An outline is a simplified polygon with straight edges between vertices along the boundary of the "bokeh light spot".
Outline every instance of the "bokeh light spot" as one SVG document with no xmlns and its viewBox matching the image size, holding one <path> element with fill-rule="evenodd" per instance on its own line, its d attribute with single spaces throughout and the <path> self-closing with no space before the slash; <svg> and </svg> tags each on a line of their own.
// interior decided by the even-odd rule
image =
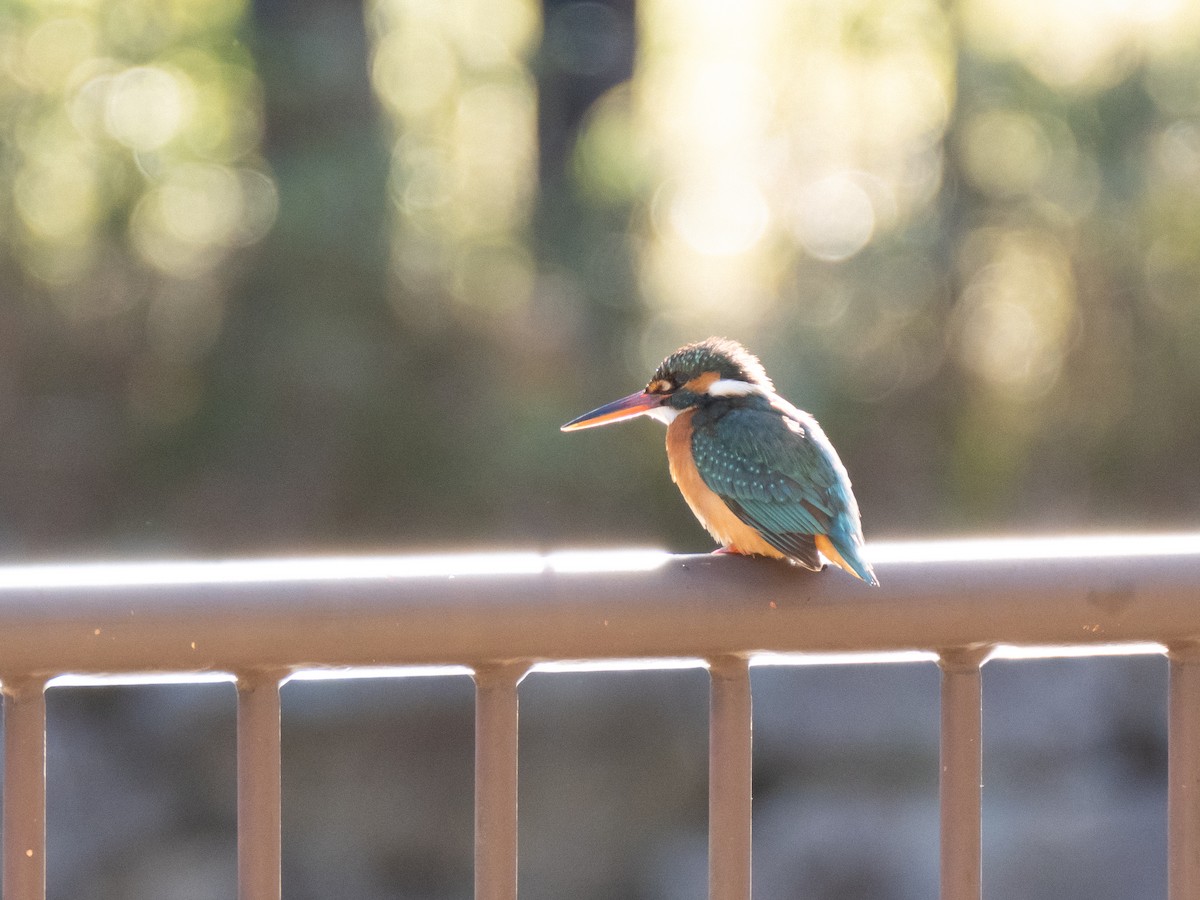
<svg viewBox="0 0 1200 900">
<path fill-rule="evenodd" d="M 234 172 L 239 183 L 240 203 L 240 213 L 226 242 L 236 246 L 248 246 L 258 242 L 269 233 L 277 218 L 279 209 L 278 189 L 274 180 L 262 172 L 254 169 L 242 168 Z"/>
<path fill-rule="evenodd" d="M 389 184 L 395 201 L 402 212 L 413 216 L 415 225 L 421 221 L 421 217 L 438 207 L 448 203 L 453 195 L 451 164 L 448 153 L 444 148 L 417 144 L 402 137 L 393 152 Z"/>
<path fill-rule="evenodd" d="M 959 304 L 958 352 L 965 367 L 992 388 L 1031 397 L 1041 396 L 1053 386 L 1061 371 L 1075 307 L 1074 284 L 1064 250 L 1048 235 L 1032 231 L 983 229 L 971 235 L 964 248 L 964 256 L 976 263 Z"/>
<path fill-rule="evenodd" d="M 1160 171 L 1172 181 L 1180 186 L 1193 191 L 1200 191 L 1200 125 L 1192 121 L 1184 120 L 1174 122 L 1159 134 L 1154 144 L 1154 159 Z"/>
<path fill-rule="evenodd" d="M 186 86 L 179 75 L 157 67 L 142 66 L 129 69 L 115 78 L 109 92 L 106 113 L 106 123 L 109 133 L 117 140 L 134 150 L 147 151 L 158 149 L 173 139 L 183 126 L 188 113 L 189 99 Z"/>
<path fill-rule="evenodd" d="M 1007 196 L 1032 190 L 1044 176 L 1050 162 L 1052 149 L 1045 132 L 1032 116 L 1016 110 L 993 109 L 971 117 L 964 130 L 963 141 L 963 164 L 971 179 L 980 189 L 997 196 Z"/>
<path fill-rule="evenodd" d="M 52 156 L 41 156 L 18 173 L 14 185 L 16 208 L 26 228 L 37 237 L 51 240 L 76 236 L 88 230 L 98 216 L 98 204 L 96 180 L 92 167 L 86 159 L 74 154 L 61 154 Z"/>
<path fill-rule="evenodd" d="M 670 198 L 668 216 L 671 226 L 688 245 L 701 254 L 712 256 L 727 256 L 747 252 L 761 240 L 766 231 L 769 218 L 769 211 L 765 198 L 753 182 L 732 177 L 690 184 Z"/>
<path fill-rule="evenodd" d="M 388 33 L 377 43 L 372 69 L 372 82 L 379 96 L 391 109 L 402 115 L 420 115 L 433 110 L 443 102 L 453 89 L 457 78 L 456 62 L 453 53 L 443 38 L 435 33 L 423 33 L 411 28 L 402 28 Z"/>
<path fill-rule="evenodd" d="M 393 211 L 392 266 L 398 282 L 412 295 L 431 293 L 507 314 L 521 308 L 532 294 L 532 270 L 525 244 L 537 177 L 537 101 L 527 60 L 541 27 L 540 6 L 531 0 L 470 0 L 449 4 L 434 0 L 372 0 L 366 13 L 373 39 L 372 84 L 394 123 L 394 139 L 387 188 Z"/>
<path fill-rule="evenodd" d="M 192 277 L 208 270 L 220 260 L 223 248 L 240 244 L 261 236 L 273 221 L 275 210 L 274 190 L 259 177 L 248 175 L 243 179 L 225 166 L 188 164 L 172 167 L 161 183 L 146 194 L 136 208 L 131 226 L 135 245 L 146 260 L 165 272 L 182 277 Z M 255 206 L 248 212 L 242 184 L 249 186 L 254 193 Z"/>
<path fill-rule="evenodd" d="M 796 198 L 791 224 L 794 235 L 809 254 L 821 260 L 834 262 L 847 259 L 862 250 L 871 239 L 875 229 L 876 219 L 874 206 L 869 195 L 852 173 L 842 172 L 814 181 L 802 188 Z"/>
<path fill-rule="evenodd" d="M 48 92 L 63 91 L 75 69 L 93 55 L 97 36 L 91 23 L 81 17 L 51 18 L 37 26 L 26 39 L 22 63 L 17 72 L 31 85 Z"/>
<path fill-rule="evenodd" d="M 189 165 L 174 168 L 170 178 L 160 189 L 160 200 L 164 223 L 175 237 L 197 244 L 219 244 L 229 242 L 242 211 L 240 186 L 234 174 L 224 167 L 207 165 Z"/>
</svg>

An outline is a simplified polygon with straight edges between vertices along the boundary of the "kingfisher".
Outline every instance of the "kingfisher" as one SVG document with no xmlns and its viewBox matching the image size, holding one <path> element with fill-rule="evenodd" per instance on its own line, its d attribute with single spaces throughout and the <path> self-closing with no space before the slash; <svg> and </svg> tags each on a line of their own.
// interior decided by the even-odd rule
<svg viewBox="0 0 1200 900">
<path fill-rule="evenodd" d="M 858 507 L 846 469 L 816 420 L 778 395 L 759 360 L 736 341 L 716 337 L 682 346 L 661 363 L 643 390 L 602 406 L 563 425 L 561 431 L 581 430 L 646 415 L 667 424 L 666 447 L 670 474 L 695 516 L 726 552 L 786 559 L 811 570 L 822 570 L 824 559 L 871 585 L 879 585 L 872 568 L 863 556 L 864 543 Z"/>
</svg>

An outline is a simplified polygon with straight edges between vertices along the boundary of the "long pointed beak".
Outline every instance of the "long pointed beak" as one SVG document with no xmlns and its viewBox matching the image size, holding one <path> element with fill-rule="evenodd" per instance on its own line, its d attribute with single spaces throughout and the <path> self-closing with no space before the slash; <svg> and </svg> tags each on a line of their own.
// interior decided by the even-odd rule
<svg viewBox="0 0 1200 900">
<path fill-rule="evenodd" d="M 612 402 L 584 414 L 562 426 L 560 430 L 569 431 L 599 426 L 636 417 L 661 406 L 665 399 L 665 395 L 655 394 L 640 391 Z"/>
</svg>

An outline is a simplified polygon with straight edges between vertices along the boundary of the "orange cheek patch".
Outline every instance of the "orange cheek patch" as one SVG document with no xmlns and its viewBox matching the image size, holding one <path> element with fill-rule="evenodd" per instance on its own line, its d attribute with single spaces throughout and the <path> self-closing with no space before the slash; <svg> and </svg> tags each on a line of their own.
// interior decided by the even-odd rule
<svg viewBox="0 0 1200 900">
<path fill-rule="evenodd" d="M 704 394 L 713 383 L 719 380 L 719 374 L 714 371 L 703 373 L 690 380 L 683 385 L 683 388 L 698 394 Z"/>
</svg>

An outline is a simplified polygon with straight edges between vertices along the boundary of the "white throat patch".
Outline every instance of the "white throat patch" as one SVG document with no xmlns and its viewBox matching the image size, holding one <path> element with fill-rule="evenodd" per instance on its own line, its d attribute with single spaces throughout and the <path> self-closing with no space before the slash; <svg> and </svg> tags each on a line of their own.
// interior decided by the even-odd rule
<svg viewBox="0 0 1200 900">
<path fill-rule="evenodd" d="M 676 418 L 680 411 L 670 406 L 658 406 L 646 411 L 644 414 L 661 422 L 667 426 Z"/>
</svg>

